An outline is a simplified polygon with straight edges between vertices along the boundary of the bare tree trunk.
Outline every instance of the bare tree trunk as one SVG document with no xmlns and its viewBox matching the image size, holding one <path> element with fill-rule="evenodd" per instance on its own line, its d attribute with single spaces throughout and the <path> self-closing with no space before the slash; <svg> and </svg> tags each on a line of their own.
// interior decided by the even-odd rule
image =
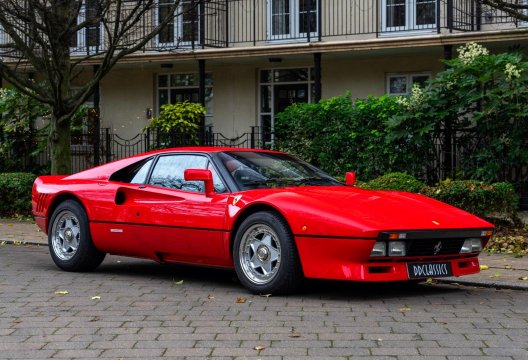
<svg viewBox="0 0 528 360">
<path fill-rule="evenodd" d="M 67 121 L 63 118 L 59 118 L 54 114 L 52 114 L 50 123 L 49 136 L 49 140 L 51 156 L 51 174 L 71 174 L 71 138 L 70 121 Z"/>
</svg>

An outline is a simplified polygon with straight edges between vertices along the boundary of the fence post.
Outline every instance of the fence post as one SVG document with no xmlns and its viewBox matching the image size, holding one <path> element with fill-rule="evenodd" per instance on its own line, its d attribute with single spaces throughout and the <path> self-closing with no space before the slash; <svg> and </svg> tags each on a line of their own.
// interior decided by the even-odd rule
<svg viewBox="0 0 528 360">
<path fill-rule="evenodd" d="M 229 25 L 230 27 L 229 20 L 229 1 L 227 0 L 225 0 L 225 43 L 225 47 L 228 48 L 229 46 Z"/>
<path fill-rule="evenodd" d="M 452 34 L 454 21 L 453 16 L 454 12 L 453 5 L 453 0 L 448 0 L 447 3 L 447 26 L 449 30 L 450 34 L 451 32 Z M 437 16 L 439 20 L 440 18 L 440 14 L 438 12 Z M 440 8 L 439 1 L 437 3 L 438 8 Z"/>
<path fill-rule="evenodd" d="M 251 130 L 250 145 L 251 148 L 255 148 L 255 130 L 256 126 L 251 126 Z"/>
<path fill-rule="evenodd" d="M 111 139 L 109 131 L 109 128 L 106 128 L 105 131 L 105 140 L 106 144 L 105 149 L 106 149 L 105 153 L 105 157 L 106 163 L 110 162 L 111 160 L 111 147 L 110 149 L 111 143 Z"/>
<path fill-rule="evenodd" d="M 147 128 L 147 130 L 145 134 L 145 138 L 143 150 L 145 152 L 150 150 L 150 128 Z"/>
<path fill-rule="evenodd" d="M 205 1 L 199 1 L 199 6 L 198 4 L 199 10 L 199 42 L 200 40 L 201 49 L 205 49 L 205 34 L 206 28 L 205 30 L 206 25 L 205 18 Z"/>
<path fill-rule="evenodd" d="M 319 0 L 317 2 L 317 18 L 316 22 L 317 22 L 316 26 L 318 31 L 317 38 L 318 41 L 320 42 L 322 39 L 322 10 L 323 12 L 322 6 L 322 2 L 323 1 Z"/>
</svg>

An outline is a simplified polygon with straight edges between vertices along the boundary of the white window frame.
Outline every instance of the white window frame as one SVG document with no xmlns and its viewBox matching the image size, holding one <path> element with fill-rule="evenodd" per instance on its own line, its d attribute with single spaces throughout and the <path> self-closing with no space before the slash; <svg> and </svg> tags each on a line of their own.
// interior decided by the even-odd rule
<svg viewBox="0 0 528 360">
<path fill-rule="evenodd" d="M 312 93 L 312 89 L 315 85 L 315 81 L 312 75 L 312 67 L 307 67 L 303 66 L 301 67 L 273 68 L 264 68 L 258 69 L 259 86 L 258 87 L 258 124 L 261 129 L 264 128 L 263 121 L 263 116 L 270 116 L 270 125 L 272 132 L 271 142 L 274 141 L 273 131 L 275 126 L 275 116 L 276 112 L 275 105 L 275 85 L 290 85 L 307 84 L 307 92 L 308 103 L 312 103 L 313 99 Z M 270 82 L 262 81 L 260 75 L 262 71 L 288 70 L 290 69 L 306 69 L 308 72 L 308 80 L 302 81 L 275 81 L 273 74 Z M 262 111 L 262 86 L 266 86 L 270 88 L 270 111 Z"/>
<path fill-rule="evenodd" d="M 390 33 L 415 32 L 419 33 L 436 31 L 437 25 L 437 2 L 441 0 L 430 0 L 430 2 L 434 2 L 434 22 L 430 24 L 422 25 L 417 25 L 417 15 L 416 10 L 417 0 L 405 0 L 405 25 L 401 26 L 388 26 L 387 23 L 388 7 L 387 0 L 381 0 L 381 16 L 382 32 Z"/>
<path fill-rule="evenodd" d="M 99 46 L 87 46 L 86 41 L 86 33 L 88 29 L 85 27 L 77 31 L 76 37 L 77 39 L 77 46 L 70 48 L 72 54 L 82 54 L 95 53 L 97 50 L 102 51 L 104 42 L 104 33 L 102 24 L 99 24 Z M 77 24 L 80 24 L 86 20 L 86 14 L 87 10 L 86 5 L 86 0 L 83 0 L 77 19 Z"/>
<path fill-rule="evenodd" d="M 173 41 L 169 42 L 161 42 L 159 38 L 159 33 L 155 38 L 155 46 L 158 47 L 191 46 L 193 43 L 193 41 L 180 41 L 180 40 L 184 33 L 183 8 L 184 3 L 190 3 L 192 0 L 180 0 L 178 7 L 175 12 L 174 20 Z M 199 44 L 200 40 L 200 34 L 202 30 L 200 27 L 199 19 L 200 15 L 200 8 L 198 5 L 198 1 L 196 0 L 196 6 L 197 20 L 198 25 L 196 28 L 197 32 L 196 35 L 196 39 L 193 44 Z M 155 26 L 159 26 L 159 0 L 155 0 L 156 4 L 154 11 L 154 20 Z"/>
<path fill-rule="evenodd" d="M 176 75 L 191 75 L 199 76 L 199 74 L 195 72 L 175 72 L 171 73 L 158 73 L 156 76 L 156 92 L 155 96 L 156 102 L 155 113 L 159 116 L 160 102 L 160 90 L 166 90 L 168 95 L 168 104 L 171 104 L 170 99 L 170 93 L 172 89 L 190 89 L 195 90 L 200 87 L 197 85 L 180 85 L 172 86 L 170 80 L 171 76 Z M 206 126 L 212 125 L 214 116 L 214 84 L 213 75 L 210 71 L 205 74 L 211 77 L 211 84 L 206 84 L 205 88 L 210 90 L 210 99 L 206 99 L 206 109 L 205 120 Z M 167 86 L 160 86 L 159 81 L 159 76 L 167 76 Z M 207 97 L 207 90 L 206 95 Z"/>
<path fill-rule="evenodd" d="M 406 72 L 404 73 L 390 73 L 386 74 L 386 93 L 391 96 L 405 96 L 410 94 L 415 81 L 413 79 L 417 77 L 422 77 L 427 76 L 429 80 L 433 77 L 431 72 Z M 402 78 L 405 77 L 407 86 L 406 92 L 391 92 L 390 85 L 391 81 L 390 80 L 394 78 Z"/>
<path fill-rule="evenodd" d="M 288 23 L 290 32 L 283 34 L 273 34 L 273 0 L 267 0 L 267 38 L 271 41 L 301 39 L 309 37 L 307 32 L 300 33 L 300 20 L 301 16 L 299 0 L 283 0 L 284 2 L 288 2 L 290 11 L 289 14 L 289 23 Z M 315 2 L 316 23 L 315 30 L 310 33 L 310 38 L 316 38 L 320 24 L 319 24 L 317 15 L 320 10 L 318 1 Z"/>
</svg>

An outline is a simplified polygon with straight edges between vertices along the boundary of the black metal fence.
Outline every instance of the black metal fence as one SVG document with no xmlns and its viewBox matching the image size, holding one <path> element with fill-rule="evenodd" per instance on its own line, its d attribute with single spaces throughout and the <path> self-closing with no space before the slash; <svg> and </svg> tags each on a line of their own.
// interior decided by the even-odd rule
<svg viewBox="0 0 528 360">
<path fill-rule="evenodd" d="M 205 146 L 251 148 L 264 148 L 264 135 L 259 126 L 252 126 L 249 131 L 233 137 L 228 137 L 213 131 L 213 126 L 207 126 L 205 131 L 197 134 L 169 133 L 163 133 L 155 129 L 149 129 L 131 138 L 127 139 L 113 132 L 108 128 L 101 129 L 100 137 L 97 142 L 94 134 L 76 134 L 72 136 L 71 158 L 72 172 L 82 171 L 91 167 L 156 149 L 175 147 L 201 145 Z M 45 170 L 50 160 L 50 149 L 45 147 L 32 162 Z M 95 144 L 99 144 L 98 149 Z"/>
</svg>

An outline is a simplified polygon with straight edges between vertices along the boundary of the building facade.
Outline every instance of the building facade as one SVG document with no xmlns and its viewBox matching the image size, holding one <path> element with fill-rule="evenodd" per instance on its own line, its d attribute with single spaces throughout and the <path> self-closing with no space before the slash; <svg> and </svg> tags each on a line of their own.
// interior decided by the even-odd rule
<svg viewBox="0 0 528 360">
<path fill-rule="evenodd" d="M 456 47 L 471 41 L 481 43 L 493 51 L 503 51 L 513 46 L 526 46 L 528 38 L 528 25 L 495 10 L 481 6 L 479 1 L 467 0 L 217 0 L 209 1 L 181 0 L 177 17 L 141 51 L 122 60 L 100 83 L 96 103 L 100 110 L 100 128 L 107 128 L 122 139 L 132 139 L 142 131 L 163 104 L 187 100 L 203 103 L 207 109 L 205 123 L 218 145 L 240 145 L 248 139 L 247 134 L 258 133 L 259 144 L 271 141 L 275 115 L 294 102 L 312 102 L 349 92 L 354 99 L 385 94 L 400 95 L 409 93 L 413 83 L 423 83 L 444 68 L 442 60 L 456 55 Z M 104 32 L 95 25 L 80 31 L 72 43 L 72 54 L 83 54 L 105 48 Z M 138 26 L 133 36 L 138 36 L 167 17 L 168 0 L 156 0 L 156 7 L 142 27 Z M 78 22 L 90 16 L 92 0 L 86 0 Z M 84 75 L 87 79 L 91 73 L 88 67 Z"/>
</svg>

